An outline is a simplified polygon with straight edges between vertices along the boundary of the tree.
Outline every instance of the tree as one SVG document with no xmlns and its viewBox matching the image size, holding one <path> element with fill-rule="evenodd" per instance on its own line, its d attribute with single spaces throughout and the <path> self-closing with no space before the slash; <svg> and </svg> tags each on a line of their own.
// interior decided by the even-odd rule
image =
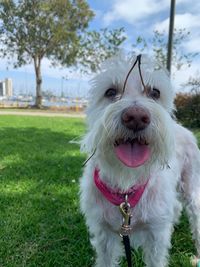
<svg viewBox="0 0 200 267">
<path fill-rule="evenodd" d="M 148 40 L 140 36 L 137 37 L 135 44 L 133 44 L 133 48 L 135 49 L 136 48 L 143 52 L 150 51 L 152 50 L 153 54 L 156 59 L 157 60 L 162 63 L 163 67 L 167 65 L 167 43 L 168 41 L 166 31 L 160 32 L 156 30 L 154 33 L 153 37 Z M 189 38 L 190 32 L 183 28 L 184 29 L 175 29 L 174 31 L 173 44 L 172 65 L 176 70 L 180 70 L 183 66 L 187 66 L 190 67 L 191 63 L 194 58 L 194 57 L 198 55 L 198 53 L 190 53 L 185 52 L 183 46 L 184 42 Z"/>
<path fill-rule="evenodd" d="M 36 78 L 36 106 L 41 108 L 42 102 L 42 91 L 41 87 L 42 83 L 41 64 L 44 57 L 48 58 L 55 63 L 59 62 L 60 63 L 69 66 L 73 65 L 76 60 L 80 45 L 81 36 L 87 27 L 94 14 L 90 9 L 86 1 L 82 0 L 46 0 L 42 1 L 38 0 L 4 0 L 0 2 L 0 33 L 2 37 L 3 49 L 1 50 L 4 56 L 8 55 L 8 53 L 12 56 L 17 55 L 15 67 L 21 66 L 32 61 L 34 62 L 34 66 Z"/>
<path fill-rule="evenodd" d="M 94 15 L 85 0 L 46 0 L 42 1 L 38 0 L 4 0 L 0 2 L 0 33 L 2 37 L 3 48 L 1 50 L 4 56 L 12 56 L 17 55 L 15 67 L 21 66 L 33 61 L 36 78 L 36 107 L 41 107 L 42 103 L 42 86 L 41 64 L 44 57 L 50 59 L 53 65 L 60 64 L 68 67 L 78 65 L 84 72 L 89 70 L 95 71 L 99 68 L 100 62 L 112 55 L 117 51 L 125 39 L 123 28 L 111 30 L 103 29 L 98 32 L 94 31 L 88 32 L 86 31 L 89 22 Z"/>
<path fill-rule="evenodd" d="M 196 72 L 195 78 L 194 76 L 190 76 L 187 82 L 183 84 L 182 83 L 182 87 L 186 87 L 189 88 L 192 93 L 196 94 L 200 94 L 200 73 L 198 72 Z"/>
<path fill-rule="evenodd" d="M 125 32 L 124 28 L 115 29 L 113 30 L 109 30 L 105 28 L 98 31 L 100 32 L 95 31 L 91 31 L 86 33 L 81 41 L 81 48 L 79 52 L 79 58 L 81 59 L 79 63 L 81 64 L 83 68 L 81 68 L 83 72 L 86 71 L 90 70 L 94 72 L 95 72 L 99 69 L 102 62 L 108 58 L 111 57 L 116 54 L 119 50 L 121 46 L 126 39 Z"/>
</svg>

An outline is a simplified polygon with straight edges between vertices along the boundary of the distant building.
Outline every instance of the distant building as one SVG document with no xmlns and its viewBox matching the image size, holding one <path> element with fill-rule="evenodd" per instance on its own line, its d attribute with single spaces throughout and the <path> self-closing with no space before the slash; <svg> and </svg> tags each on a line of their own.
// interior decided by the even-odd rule
<svg viewBox="0 0 200 267">
<path fill-rule="evenodd" d="M 13 90 L 12 79 L 8 78 L 7 77 L 4 81 L 0 81 L 0 96 L 9 97 L 13 96 Z"/>
<path fill-rule="evenodd" d="M 5 86 L 5 82 L 1 81 L 0 82 L 0 96 L 5 96 L 5 91 L 6 93 Z"/>
</svg>

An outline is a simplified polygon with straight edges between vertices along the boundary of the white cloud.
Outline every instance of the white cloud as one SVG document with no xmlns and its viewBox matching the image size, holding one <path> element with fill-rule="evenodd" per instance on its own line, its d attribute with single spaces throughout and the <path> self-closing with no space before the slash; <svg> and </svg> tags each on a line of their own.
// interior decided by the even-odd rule
<svg viewBox="0 0 200 267">
<path fill-rule="evenodd" d="M 196 53 L 196 52 L 200 53 L 200 35 L 196 37 L 194 37 L 186 43 L 185 44 L 184 46 L 187 51 L 189 52 Z"/>
<path fill-rule="evenodd" d="M 177 29 L 184 28 L 189 29 L 189 30 L 193 28 L 199 28 L 200 24 L 200 15 L 194 15 L 190 13 L 186 13 L 182 14 L 176 14 L 175 17 L 174 27 Z M 168 32 L 169 24 L 169 18 L 168 18 L 163 21 L 158 23 L 155 26 L 154 24 L 154 29 L 160 31 L 164 31 Z"/>
<path fill-rule="evenodd" d="M 42 59 L 41 68 L 42 75 L 48 76 L 52 78 L 56 78 L 60 79 L 65 78 L 69 80 L 81 80 L 88 81 L 88 76 L 86 75 L 81 74 L 80 72 L 76 71 L 72 68 L 64 68 L 56 67 L 52 66 L 50 61 L 46 58 Z M 7 67 L 10 71 L 13 70 L 14 70 L 18 72 L 23 72 L 31 74 L 35 74 L 33 62 L 32 64 L 28 64 L 18 68 L 14 69 L 12 63 L 12 61 L 8 66 L 7 59 L 1 59 L 0 62 L 0 70 L 6 70 Z"/>
<path fill-rule="evenodd" d="M 172 77 L 173 83 L 175 87 L 175 91 L 177 92 L 180 91 L 184 91 L 184 88 L 181 87 L 181 85 L 188 81 L 189 77 L 193 76 L 194 77 L 199 70 L 200 66 L 200 62 L 196 60 L 196 61 L 193 62 L 190 68 L 186 67 L 181 69 L 180 71 L 176 71 L 174 77 Z M 173 69 L 172 70 L 173 72 Z"/>
<path fill-rule="evenodd" d="M 167 0 L 160 0 L 158 5 L 158 1 L 154 0 L 142 0 L 138 1 L 128 0 L 120 1 L 122 0 L 115 0 L 113 6 L 111 10 L 105 14 L 104 18 L 103 18 L 106 25 L 108 25 L 114 21 L 121 20 L 123 20 L 131 24 L 133 24 L 138 21 L 153 14 L 157 13 L 162 10 L 168 7 L 169 5 L 169 1 Z"/>
<path fill-rule="evenodd" d="M 200 34 L 199 30 L 200 22 L 200 15 L 198 14 L 199 15 L 189 13 L 185 13 L 183 14 L 177 14 L 175 17 L 175 23 L 174 27 L 177 29 L 182 29 L 184 28 L 191 32 L 190 33 L 189 37 L 188 35 L 188 40 L 183 43 L 182 47 L 188 52 L 200 52 Z M 157 30 L 161 32 L 164 31 L 168 34 L 169 22 L 169 17 L 161 22 L 156 24 L 153 26 L 153 30 Z"/>
<path fill-rule="evenodd" d="M 170 1 L 168 0 L 142 0 L 138 1 L 128 0 L 114 0 L 113 4 L 110 11 L 109 11 L 103 16 L 103 20 L 106 26 L 110 25 L 111 23 L 115 21 L 122 20 L 126 22 L 134 25 L 136 22 L 140 22 L 152 15 L 157 15 L 162 11 L 167 11 L 169 14 L 170 8 Z M 176 3 L 177 6 L 181 4 L 185 3 L 189 0 L 177 0 Z M 195 0 L 192 2 L 197 3 L 198 0 Z"/>
</svg>

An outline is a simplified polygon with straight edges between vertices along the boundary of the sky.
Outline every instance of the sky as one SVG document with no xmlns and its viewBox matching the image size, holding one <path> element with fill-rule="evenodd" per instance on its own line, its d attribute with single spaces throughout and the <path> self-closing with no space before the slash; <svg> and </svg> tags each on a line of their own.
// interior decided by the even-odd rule
<svg viewBox="0 0 200 267">
<path fill-rule="evenodd" d="M 109 29 L 124 27 L 126 33 L 127 39 L 123 46 L 124 50 L 128 52 L 132 44 L 133 44 L 138 36 L 142 36 L 148 41 L 153 35 L 153 31 L 156 30 L 168 32 L 170 7 L 170 0 L 108 0 L 88 0 L 91 9 L 94 11 L 95 15 L 89 26 L 89 30 L 98 30 L 105 27 Z M 42 62 L 43 90 L 48 90 L 57 95 L 61 95 L 62 90 L 67 96 L 86 96 L 89 88 L 89 81 L 92 77 L 81 74 L 79 72 L 65 68 L 52 67 L 49 61 L 45 58 Z M 200 0 L 176 0 L 176 5 L 175 28 L 186 28 L 190 33 L 188 40 L 184 42 L 182 48 L 184 52 L 200 52 Z M 14 90 L 14 94 L 27 93 L 35 93 L 35 78 L 33 64 L 26 65 L 20 68 L 16 69 L 7 63 L 7 59 L 0 59 L 0 80 L 7 78 L 12 78 Z M 200 54 L 194 59 L 190 68 L 185 67 L 180 71 L 176 72 L 172 78 L 176 92 L 184 89 L 180 85 L 187 81 L 189 77 L 197 75 L 200 68 Z"/>
</svg>

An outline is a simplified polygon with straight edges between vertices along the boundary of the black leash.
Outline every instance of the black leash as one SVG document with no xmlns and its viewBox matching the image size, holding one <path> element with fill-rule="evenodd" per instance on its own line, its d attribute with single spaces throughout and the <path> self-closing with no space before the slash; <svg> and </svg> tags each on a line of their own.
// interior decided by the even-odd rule
<svg viewBox="0 0 200 267">
<path fill-rule="evenodd" d="M 132 265 L 131 252 L 130 241 L 128 234 L 127 236 L 123 236 L 123 242 L 125 250 L 126 258 L 127 262 L 127 266 L 130 267 L 132 267 Z"/>
</svg>

